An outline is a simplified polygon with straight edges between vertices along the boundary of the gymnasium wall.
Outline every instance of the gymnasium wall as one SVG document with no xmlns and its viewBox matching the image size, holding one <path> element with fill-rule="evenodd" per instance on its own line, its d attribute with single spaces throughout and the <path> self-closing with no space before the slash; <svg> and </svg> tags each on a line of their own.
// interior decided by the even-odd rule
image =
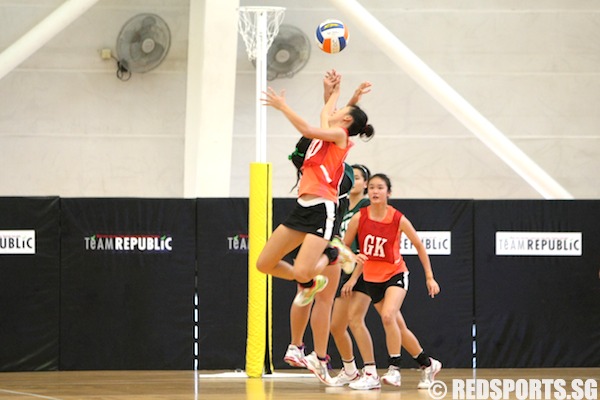
<svg viewBox="0 0 600 400">
<path fill-rule="evenodd" d="M 244 369 L 245 362 L 247 298 L 247 199 L 144 199 L 18 198 L 0 198 L 0 343 L 0 371 L 127 369 Z M 403 307 L 405 320 L 427 350 L 450 368 L 470 368 L 475 354 L 478 367 L 588 367 L 600 365 L 600 251 L 595 244 L 599 237 L 600 201 L 549 201 L 393 200 L 392 204 L 401 210 L 414 224 L 429 249 L 432 265 L 443 292 L 434 299 L 427 298 L 422 271 L 416 255 L 405 255 L 411 272 L 409 293 Z M 288 368 L 281 360 L 289 341 L 289 307 L 296 289 L 294 283 L 274 279 L 273 302 L 273 362 L 276 369 Z M 371 308 L 367 320 L 375 342 L 376 360 L 383 367 L 387 358 L 383 333 L 377 314 Z M 274 225 L 280 223 L 293 205 L 293 199 L 274 199 Z M 329 348 L 334 366 L 340 367 L 335 345 Z M 404 367 L 417 365 L 405 354 Z M 304 339 L 311 350 L 310 327 Z M 475 348 L 473 344 L 473 322 L 476 326 Z"/>
<path fill-rule="evenodd" d="M 249 162 L 254 161 L 256 104 L 255 67 L 248 59 L 241 35 L 225 35 L 235 29 L 234 23 L 190 37 L 204 22 L 190 11 L 192 5 L 220 7 L 222 2 L 179 0 L 101 0 L 0 80 L 0 196 L 121 197 L 178 198 L 184 196 L 186 154 L 199 148 L 215 151 L 210 139 L 196 144 L 185 135 L 198 136 L 199 132 L 189 132 L 189 118 L 210 118 L 216 128 L 209 135 L 233 138 L 231 151 L 217 154 L 231 159 L 231 173 L 222 178 L 229 183 L 230 193 L 215 193 L 212 186 L 198 197 L 247 197 Z M 367 10 L 513 142 L 578 199 L 600 199 L 600 112 L 600 2 L 587 0 L 392 0 L 359 0 Z M 385 171 L 401 189 L 396 195 L 406 198 L 473 199 L 540 199 L 540 195 L 424 90 L 349 20 L 350 44 L 341 54 L 329 55 L 318 50 L 313 39 L 315 26 L 324 19 L 344 16 L 327 0 L 239 0 L 239 6 L 286 6 L 284 22 L 302 30 L 310 38 L 311 50 L 307 65 L 293 77 L 268 82 L 277 90 L 285 89 L 289 104 L 310 123 L 317 123 L 322 101 L 322 76 L 327 69 L 334 68 L 344 75 L 340 101 L 346 101 L 360 82 L 370 80 L 374 90 L 361 102 L 377 132 L 370 143 L 357 142 L 348 161 L 364 163 L 374 172 Z M 151 12 L 159 15 L 168 23 L 173 41 L 163 63 L 151 72 L 135 74 L 125 83 L 116 77 L 116 59 L 102 60 L 99 49 L 114 48 L 121 28 L 134 15 Z M 0 52 L 6 49 L 66 1 L 62 0 L 0 0 Z M 273 163 L 274 197 L 289 197 L 293 170 L 287 158 L 299 135 L 280 112 L 267 110 L 268 161 Z M 235 103 L 234 116 L 211 112 L 188 100 L 204 90 L 206 99 Z M 219 68 L 219 79 L 208 82 L 196 81 L 198 71 Z M 216 42 L 221 46 L 201 57 L 191 57 L 190 46 L 209 47 Z M 220 67 L 235 52 L 235 72 L 226 73 Z M 235 91 L 223 95 L 219 80 L 235 83 Z"/>
</svg>

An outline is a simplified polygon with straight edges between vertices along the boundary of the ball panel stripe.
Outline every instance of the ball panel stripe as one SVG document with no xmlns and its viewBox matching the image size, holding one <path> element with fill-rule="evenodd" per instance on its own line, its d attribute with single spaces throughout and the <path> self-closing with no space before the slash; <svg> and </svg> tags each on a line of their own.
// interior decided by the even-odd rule
<svg viewBox="0 0 600 400">
<path fill-rule="evenodd" d="M 324 40 L 321 30 L 318 28 L 317 27 L 316 33 L 316 37 L 319 43 L 322 43 Z"/>
<path fill-rule="evenodd" d="M 317 27 L 315 37 L 316 40 L 320 49 L 325 52 L 331 54 L 337 53 L 341 51 L 347 46 L 349 34 L 347 27 L 341 21 L 334 19 L 329 19 L 324 21 Z"/>
</svg>

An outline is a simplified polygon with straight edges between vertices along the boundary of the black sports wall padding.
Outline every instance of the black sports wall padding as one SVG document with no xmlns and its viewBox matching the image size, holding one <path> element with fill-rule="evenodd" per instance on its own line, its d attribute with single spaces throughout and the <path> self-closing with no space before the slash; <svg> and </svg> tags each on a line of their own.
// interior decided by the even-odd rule
<svg viewBox="0 0 600 400">
<path fill-rule="evenodd" d="M 247 303 L 248 199 L 77 199 L 0 197 L 0 342 L 0 371 L 123 369 L 192 369 L 196 362 L 200 369 L 244 369 L 245 363 Z M 390 201 L 412 221 L 418 231 L 451 231 L 451 255 L 429 255 L 442 292 L 435 300 L 427 297 L 422 269 L 416 255 L 405 255 L 410 271 L 410 289 L 402 309 L 408 326 L 416 335 L 425 349 L 447 367 L 470 368 L 472 360 L 472 322 L 477 326 L 477 367 L 484 368 L 557 367 L 595 367 L 600 365 L 600 249 L 596 244 L 600 236 L 600 201 L 484 200 L 394 200 Z M 581 234 L 581 256 L 496 255 L 495 232 L 573 232 Z M 274 278 L 273 291 L 273 362 L 276 369 L 288 368 L 282 359 L 289 342 L 289 308 L 296 290 L 295 283 Z M 35 231 L 35 254 L 17 254 L 6 250 L 8 231 Z M 384 335 L 378 315 L 372 307 L 366 319 L 373 336 L 377 365 L 385 368 L 387 356 Z M 274 199 L 274 228 L 286 217 L 294 205 L 295 199 Z M 336 368 L 341 367 L 337 350 L 330 339 L 329 353 Z M 404 352 L 403 367 L 416 367 L 416 363 Z M 310 327 L 304 337 L 309 351 L 313 350 Z M 196 344 L 194 315 L 199 317 L 197 328 L 199 339 Z"/>
<path fill-rule="evenodd" d="M 198 288 L 199 306 L 199 369 L 245 369 L 248 289 L 248 199 L 226 199 L 197 199 Z"/>
<path fill-rule="evenodd" d="M 21 371 L 56 370 L 59 365 L 59 302 L 60 222 L 60 200 L 56 197 L 25 198 L 17 197 L 0 198 L 0 285 L 0 371 Z M 25 244 L 12 242 L 7 231 L 24 231 L 35 231 L 35 239 Z M 35 252 L 28 254 L 16 254 L 24 244 Z"/>
<path fill-rule="evenodd" d="M 567 367 L 597 367 L 600 363 L 600 247 L 597 243 L 600 236 L 600 201 L 567 201 L 515 200 L 511 201 L 479 201 L 475 203 L 475 287 L 477 338 L 477 367 L 482 368 Z M 534 256 L 496 255 L 495 231 L 540 232 L 580 232 L 582 236 L 582 256 Z"/>
<path fill-rule="evenodd" d="M 144 370 L 183 370 L 193 368 L 193 342 L 196 242 L 196 200 L 168 199 L 62 199 L 61 319 L 60 370 L 121 370 L 125 369 Z"/>
</svg>

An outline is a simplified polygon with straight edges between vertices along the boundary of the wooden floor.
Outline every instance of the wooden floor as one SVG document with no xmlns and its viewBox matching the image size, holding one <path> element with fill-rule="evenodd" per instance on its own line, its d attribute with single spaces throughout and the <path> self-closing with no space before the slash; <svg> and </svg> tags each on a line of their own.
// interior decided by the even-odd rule
<svg viewBox="0 0 600 400">
<path fill-rule="evenodd" d="M 104 371 L 10 372 L 0 373 L 0 400 L 34 400 L 38 399 L 59 400 L 105 399 L 112 400 L 187 400 L 195 399 L 218 400 L 272 400 L 276 399 L 295 400 L 318 399 L 384 399 L 407 400 L 416 399 L 431 400 L 427 390 L 416 390 L 420 371 L 404 369 L 402 373 L 402 388 L 382 386 L 381 390 L 357 391 L 345 387 L 341 388 L 328 387 L 322 384 L 306 370 L 286 370 L 258 379 L 249 379 L 243 372 L 202 371 L 198 373 L 191 371 Z M 475 371 L 468 369 L 443 369 L 437 378 L 452 388 L 452 379 L 471 379 L 475 377 L 482 379 L 504 378 L 519 379 L 564 379 L 568 383 L 575 378 L 600 380 L 600 368 L 570 369 L 479 369 Z M 450 392 L 447 399 L 452 397 Z"/>
</svg>

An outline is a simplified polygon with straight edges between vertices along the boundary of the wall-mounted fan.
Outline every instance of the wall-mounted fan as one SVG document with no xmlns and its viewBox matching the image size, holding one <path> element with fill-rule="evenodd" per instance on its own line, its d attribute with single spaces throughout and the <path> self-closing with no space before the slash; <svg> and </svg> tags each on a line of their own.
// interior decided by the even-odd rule
<svg viewBox="0 0 600 400">
<path fill-rule="evenodd" d="M 122 27 L 117 39 L 116 50 L 118 58 L 119 70 L 127 75 L 133 72 L 147 72 L 157 67 L 163 61 L 167 54 L 170 46 L 170 31 L 168 26 L 164 20 L 156 14 L 144 13 L 135 16 L 128 20 Z"/>
<path fill-rule="evenodd" d="M 279 34 L 275 37 L 267 55 L 267 80 L 272 80 L 278 78 L 291 78 L 306 65 L 310 57 L 311 45 L 308 37 L 297 27 L 290 25 L 282 24 L 279 28 Z M 253 63 L 255 66 L 255 59 Z"/>
</svg>

